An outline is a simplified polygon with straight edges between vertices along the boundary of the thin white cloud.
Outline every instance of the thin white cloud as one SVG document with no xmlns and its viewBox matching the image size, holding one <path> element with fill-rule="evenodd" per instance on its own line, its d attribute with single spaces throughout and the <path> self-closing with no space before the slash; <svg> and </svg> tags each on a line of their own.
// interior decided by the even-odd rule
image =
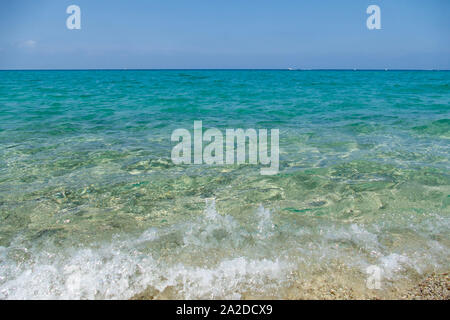
<svg viewBox="0 0 450 320">
<path fill-rule="evenodd" d="M 21 42 L 19 45 L 19 47 L 24 48 L 34 48 L 36 46 L 37 42 L 34 40 L 28 40 Z"/>
</svg>

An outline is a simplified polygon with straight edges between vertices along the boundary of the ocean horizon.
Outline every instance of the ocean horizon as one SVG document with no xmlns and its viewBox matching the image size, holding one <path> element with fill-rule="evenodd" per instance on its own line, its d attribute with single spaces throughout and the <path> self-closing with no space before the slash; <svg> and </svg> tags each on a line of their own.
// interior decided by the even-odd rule
<svg viewBox="0 0 450 320">
<path fill-rule="evenodd" d="M 51 68 L 47 69 L 29 69 L 13 68 L 11 69 L 0 69 L 0 71 L 392 71 L 423 71 L 427 72 L 432 71 L 450 71 L 450 69 L 415 69 L 401 68 L 397 69 L 381 68 L 368 69 L 360 68 L 288 68 L 91 68 L 59 69 L 58 68 L 54 69 Z"/>
</svg>

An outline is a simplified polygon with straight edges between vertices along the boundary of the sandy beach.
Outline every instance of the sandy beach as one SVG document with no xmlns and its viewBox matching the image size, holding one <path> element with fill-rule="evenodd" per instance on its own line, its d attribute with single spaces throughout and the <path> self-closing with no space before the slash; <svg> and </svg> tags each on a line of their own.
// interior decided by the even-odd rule
<svg viewBox="0 0 450 320">
<path fill-rule="evenodd" d="M 282 299 L 297 300 L 389 300 L 397 299 L 400 300 L 450 300 L 450 277 L 448 273 L 433 273 L 420 279 L 417 283 L 413 284 L 410 281 L 398 283 L 396 287 L 383 290 L 369 290 L 361 283 L 352 287 L 348 286 L 349 281 L 342 278 L 340 282 L 336 281 L 327 281 L 321 278 L 308 282 L 299 282 L 292 286 L 286 290 L 286 295 L 281 297 Z M 130 298 L 133 300 L 161 300 L 171 299 L 171 289 L 160 292 L 154 289 L 148 289 Z M 274 299 L 270 296 L 252 296 L 250 293 L 243 296 L 244 299 Z"/>
</svg>

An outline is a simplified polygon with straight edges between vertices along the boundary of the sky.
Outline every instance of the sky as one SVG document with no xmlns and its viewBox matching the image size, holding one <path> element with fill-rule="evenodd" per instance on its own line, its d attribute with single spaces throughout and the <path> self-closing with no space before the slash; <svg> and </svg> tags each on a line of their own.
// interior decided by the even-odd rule
<svg viewBox="0 0 450 320">
<path fill-rule="evenodd" d="M 0 0 L 0 69 L 223 69 L 261 69 L 295 68 L 306 69 L 450 69 L 450 0 L 442 0 L 253 0 L 83 0 Z M 73 3 L 81 8 L 81 30 L 69 30 L 66 26 L 66 8 Z M 381 12 L 381 29 L 369 30 L 366 25 L 368 5 L 379 5 Z"/>
</svg>

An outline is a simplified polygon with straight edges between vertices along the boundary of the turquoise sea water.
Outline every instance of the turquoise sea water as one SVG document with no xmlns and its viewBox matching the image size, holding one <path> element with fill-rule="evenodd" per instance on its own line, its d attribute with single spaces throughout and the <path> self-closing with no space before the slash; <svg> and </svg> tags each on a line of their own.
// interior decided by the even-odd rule
<svg viewBox="0 0 450 320">
<path fill-rule="evenodd" d="M 448 271 L 450 264 L 450 103 L 450 72 L 442 71 L 172 71 L 0 71 L 0 298 L 129 298 L 147 289 L 154 297 L 206 298 L 286 297 L 286 290 L 296 283 L 312 281 L 332 282 L 346 275 L 363 288 L 367 278 L 366 267 L 373 265 L 380 267 L 382 288 L 387 289 L 432 271 Z M 272 176 L 260 176 L 259 165 L 174 165 L 170 157 L 174 144 L 170 139 L 173 129 L 186 128 L 192 132 L 194 120 L 202 120 L 204 128 L 280 129 L 280 173 Z"/>
</svg>

